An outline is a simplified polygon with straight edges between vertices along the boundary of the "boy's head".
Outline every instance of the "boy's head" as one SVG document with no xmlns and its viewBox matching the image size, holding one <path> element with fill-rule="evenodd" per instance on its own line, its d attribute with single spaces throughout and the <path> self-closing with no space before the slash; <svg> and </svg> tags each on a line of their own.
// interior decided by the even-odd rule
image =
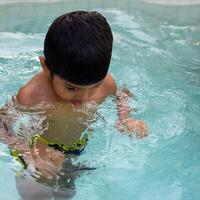
<svg viewBox="0 0 200 200">
<path fill-rule="evenodd" d="M 52 76 L 56 75 L 65 80 L 75 84 L 85 86 L 94 84 L 99 82 L 104 79 L 107 73 L 110 62 L 112 50 L 112 45 L 113 39 L 111 30 L 109 25 L 106 20 L 100 13 L 94 12 L 77 11 L 73 12 L 67 13 L 57 18 L 51 25 L 48 31 L 45 39 L 44 48 L 44 53 L 46 61 L 46 64 L 49 69 Z"/>
</svg>

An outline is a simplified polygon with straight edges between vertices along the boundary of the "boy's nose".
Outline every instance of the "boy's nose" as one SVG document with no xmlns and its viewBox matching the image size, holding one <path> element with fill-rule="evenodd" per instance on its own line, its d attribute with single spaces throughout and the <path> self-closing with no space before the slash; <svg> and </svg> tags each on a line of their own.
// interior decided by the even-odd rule
<svg viewBox="0 0 200 200">
<path fill-rule="evenodd" d="M 85 101 L 83 100 L 88 100 L 89 96 L 89 93 L 87 89 L 84 90 L 79 92 L 79 94 L 77 94 L 76 98 L 77 96 L 77 99 L 81 100 Z"/>
</svg>

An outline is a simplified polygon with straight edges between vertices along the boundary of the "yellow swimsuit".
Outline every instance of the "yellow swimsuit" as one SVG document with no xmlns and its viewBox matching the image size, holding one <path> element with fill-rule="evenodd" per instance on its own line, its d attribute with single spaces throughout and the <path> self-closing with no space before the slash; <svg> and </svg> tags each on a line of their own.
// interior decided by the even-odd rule
<svg viewBox="0 0 200 200">
<path fill-rule="evenodd" d="M 61 144 L 54 142 L 50 142 L 45 139 L 40 135 L 34 135 L 29 142 L 30 147 L 33 147 L 36 142 L 39 141 L 43 143 L 48 145 L 48 146 L 60 151 L 66 155 L 67 154 L 79 155 L 84 151 L 86 144 L 87 146 L 88 138 L 86 137 L 81 138 L 78 142 L 73 143 L 71 146 L 66 146 L 68 145 Z M 23 158 L 23 157 L 18 151 L 14 149 L 10 149 L 10 152 L 13 157 L 23 165 L 24 169 L 28 168 L 27 167 L 27 165 Z"/>
</svg>

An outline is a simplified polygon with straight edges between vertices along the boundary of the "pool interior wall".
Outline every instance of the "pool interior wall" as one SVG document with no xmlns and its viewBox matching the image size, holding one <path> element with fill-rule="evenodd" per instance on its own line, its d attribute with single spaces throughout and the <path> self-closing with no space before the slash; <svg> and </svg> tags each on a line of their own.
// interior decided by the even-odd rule
<svg viewBox="0 0 200 200">
<path fill-rule="evenodd" d="M 200 0 L 139 0 L 137 1 L 144 2 L 153 4 L 164 5 L 172 5 L 172 6 L 176 5 L 180 6 L 181 5 L 196 5 L 200 4 Z M 1 0 L 0 3 L 0 4 L 17 3 L 23 2 L 25 3 L 29 2 L 36 3 L 42 3 L 40 2 L 48 3 L 61 2 L 64 0 L 5 0 L 7 1 Z M 68 1 L 70 0 L 66 0 L 64 1 Z M 133 1 L 135 0 L 131 0 Z"/>
</svg>

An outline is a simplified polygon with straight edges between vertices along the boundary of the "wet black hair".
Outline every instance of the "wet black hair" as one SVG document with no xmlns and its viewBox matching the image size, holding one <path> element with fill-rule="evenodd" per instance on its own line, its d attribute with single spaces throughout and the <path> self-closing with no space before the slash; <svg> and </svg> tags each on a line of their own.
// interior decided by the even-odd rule
<svg viewBox="0 0 200 200">
<path fill-rule="evenodd" d="M 112 35 L 111 29 L 105 18 L 98 12 L 75 11 L 73 12 L 67 13 L 55 19 L 49 28 L 45 38 L 44 47 L 45 62 L 50 71 L 51 75 L 57 75 L 63 79 L 79 85 L 88 85 L 96 83 L 102 80 L 107 74 L 110 62 L 112 51 L 113 36 Z"/>
</svg>

